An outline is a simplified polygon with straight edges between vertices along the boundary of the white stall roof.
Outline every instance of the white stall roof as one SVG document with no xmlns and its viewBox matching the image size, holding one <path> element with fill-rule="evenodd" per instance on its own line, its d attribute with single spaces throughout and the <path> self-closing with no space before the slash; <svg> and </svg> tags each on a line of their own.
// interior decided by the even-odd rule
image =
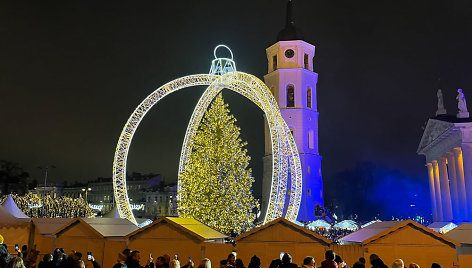
<svg viewBox="0 0 472 268">
<path fill-rule="evenodd" d="M 315 227 L 319 228 L 321 227 L 325 228 L 329 228 L 332 226 L 329 223 L 321 219 L 317 219 L 319 220 L 314 221 L 307 226 L 310 227 Z"/>
<path fill-rule="evenodd" d="M 11 195 L 12 194 L 10 194 L 3 203 L 2 206 L 12 215 L 17 218 L 30 218 L 24 214 L 18 207 L 14 201 Z"/>
<path fill-rule="evenodd" d="M 357 223 L 352 220 L 344 220 L 338 223 L 333 226 L 335 228 L 356 228 L 357 230 L 358 226 Z"/>
</svg>

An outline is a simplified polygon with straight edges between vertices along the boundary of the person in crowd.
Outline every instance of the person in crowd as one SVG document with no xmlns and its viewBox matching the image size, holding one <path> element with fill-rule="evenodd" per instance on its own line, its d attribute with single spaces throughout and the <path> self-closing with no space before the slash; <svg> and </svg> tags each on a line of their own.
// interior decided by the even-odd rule
<svg viewBox="0 0 472 268">
<path fill-rule="evenodd" d="M 375 254 L 371 254 L 370 257 L 370 262 L 372 266 L 372 268 L 388 268 L 388 266 L 384 264 L 384 263 L 380 258 L 379 256 Z"/>
<path fill-rule="evenodd" d="M 126 258 L 130 257 L 132 251 L 130 250 L 132 249 L 127 248 L 122 251 L 122 252 L 126 257 Z"/>
<path fill-rule="evenodd" d="M 55 263 L 53 261 L 53 255 L 51 254 L 46 254 L 45 256 L 44 254 L 42 261 L 39 262 L 38 267 L 39 268 L 53 268 L 55 267 Z"/>
<path fill-rule="evenodd" d="M 255 255 L 251 257 L 251 260 L 248 265 L 247 268 L 261 268 L 261 259 Z"/>
<path fill-rule="evenodd" d="M 80 260 L 76 260 L 73 262 L 73 266 L 70 268 L 85 268 L 85 264 L 82 260 L 78 259 Z"/>
<path fill-rule="evenodd" d="M 115 268 L 127 268 L 126 262 L 127 256 L 125 254 L 121 253 L 118 254 L 117 263 L 112 267 Z"/>
<path fill-rule="evenodd" d="M 211 268 L 211 262 L 208 258 L 204 258 L 204 260 L 203 258 L 198 267 L 199 268 Z"/>
<path fill-rule="evenodd" d="M 442 265 L 441 265 L 437 263 L 432 263 L 431 268 L 442 268 Z"/>
<path fill-rule="evenodd" d="M 316 268 L 316 264 L 314 258 L 315 257 L 310 256 L 306 256 L 308 257 L 305 257 L 303 261 L 302 268 Z"/>
<path fill-rule="evenodd" d="M 53 267 L 56 268 L 60 268 L 62 263 L 64 259 L 64 255 L 66 255 L 60 250 L 62 249 L 57 248 L 54 250 L 53 259 Z"/>
<path fill-rule="evenodd" d="M 327 250 L 325 253 L 325 259 L 322 263 L 321 261 L 321 268 L 338 268 L 338 266 L 336 262 L 335 261 L 336 254 L 331 250 Z"/>
<path fill-rule="evenodd" d="M 409 266 L 409 268 L 420 268 L 420 266 L 418 264 L 414 263 L 410 263 Z"/>
<path fill-rule="evenodd" d="M 269 268 L 279 268 L 280 265 L 281 267 L 282 262 L 280 258 L 278 258 L 273 260 L 272 260 L 269 266 Z"/>
<path fill-rule="evenodd" d="M 13 258 L 12 258 L 8 264 L 7 267 L 10 268 L 25 268 L 25 266 L 22 258 L 18 256 L 17 256 Z"/>
<path fill-rule="evenodd" d="M 164 256 L 159 256 L 158 258 L 157 256 L 156 262 L 155 264 L 156 268 L 168 268 L 168 264 L 166 262 L 166 258 L 165 260 Z"/>
<path fill-rule="evenodd" d="M 402 259 L 396 259 L 392 264 L 392 268 L 404 268 L 404 263 Z"/>
<path fill-rule="evenodd" d="M 365 268 L 365 265 L 366 261 L 364 257 L 360 257 L 356 263 L 353 263 L 355 264 L 351 267 L 354 268 Z"/>
<path fill-rule="evenodd" d="M 73 267 L 74 262 L 75 262 L 73 258 L 75 251 L 72 250 L 68 255 L 63 254 L 63 261 L 61 263 L 61 268 L 69 268 Z"/>
<path fill-rule="evenodd" d="M 298 266 L 296 264 L 292 263 L 292 258 L 290 254 L 285 252 L 282 258 L 282 264 L 278 267 L 281 268 L 297 268 Z"/>
<path fill-rule="evenodd" d="M 250 263 L 248 264 L 248 268 L 261 268 L 260 263 L 261 265 L 260 259 L 257 255 L 253 255 L 255 256 L 251 257 Z"/>
<path fill-rule="evenodd" d="M 220 261 L 220 266 L 218 267 L 222 268 L 226 268 L 228 260 L 227 262 L 227 259 L 224 259 Z"/>
<path fill-rule="evenodd" d="M 341 256 L 336 254 L 335 259 L 334 261 L 336 262 L 339 268 L 347 268 L 347 265 L 343 260 Z"/>
<path fill-rule="evenodd" d="M 142 268 L 144 267 L 140 265 L 140 252 L 136 250 L 132 251 L 126 262 L 127 267 L 130 268 Z M 152 258 L 150 257 L 145 267 L 146 268 L 154 268 L 153 261 L 152 263 Z"/>
<path fill-rule="evenodd" d="M 230 253 L 227 258 L 226 267 L 231 268 L 235 268 L 235 264 L 236 256 L 232 253 Z"/>
<path fill-rule="evenodd" d="M 0 268 L 5 268 L 10 261 L 11 259 L 11 257 L 7 249 L 7 247 L 4 243 L 4 239 L 2 235 L 0 235 Z"/>
<path fill-rule="evenodd" d="M 92 255 L 89 261 L 92 263 L 93 268 L 101 268 L 101 265 L 97 262 L 96 262 L 94 257 L 92 256 L 94 255 Z"/>
<path fill-rule="evenodd" d="M 82 259 L 82 253 L 71 250 L 71 251 L 67 256 L 62 262 L 61 264 L 61 268 L 72 268 L 77 266 L 81 264 L 77 262 Z"/>
<path fill-rule="evenodd" d="M 194 267 L 194 263 L 191 259 L 190 256 L 188 262 L 188 263 L 183 266 L 179 267 L 182 268 L 192 268 Z"/>
<path fill-rule="evenodd" d="M 171 260 L 169 264 L 169 268 L 180 268 L 180 264 L 179 260 L 175 259 Z"/>
<path fill-rule="evenodd" d="M 243 259 L 237 258 L 235 262 L 235 268 L 245 268 L 244 264 L 242 260 Z"/>
<path fill-rule="evenodd" d="M 75 261 L 81 260 L 82 256 L 83 256 L 81 252 L 74 252 L 72 255 L 72 259 Z"/>
<path fill-rule="evenodd" d="M 163 255 L 163 256 L 165 260 L 165 262 L 166 268 L 170 267 L 169 266 L 170 260 L 170 255 L 166 254 Z"/>
<path fill-rule="evenodd" d="M 21 255 L 22 253 L 21 257 L 24 259 L 26 259 L 28 255 L 28 249 L 27 245 L 22 245 L 21 250 Z"/>
<path fill-rule="evenodd" d="M 40 252 L 37 250 L 36 249 L 36 245 L 35 245 L 31 248 L 27 249 L 29 248 L 25 245 L 23 245 L 22 248 L 22 252 L 24 263 L 27 268 L 32 268 L 36 267 L 37 258 L 38 258 Z"/>
</svg>

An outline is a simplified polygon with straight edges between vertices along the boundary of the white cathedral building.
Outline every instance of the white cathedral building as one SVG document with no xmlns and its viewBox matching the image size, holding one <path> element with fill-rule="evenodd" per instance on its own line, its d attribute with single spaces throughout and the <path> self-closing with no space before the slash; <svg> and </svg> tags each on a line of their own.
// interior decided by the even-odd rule
<svg viewBox="0 0 472 268">
<path fill-rule="evenodd" d="M 277 101 L 282 115 L 293 135 L 298 149 L 303 173 L 303 188 L 302 199 L 297 220 L 308 221 L 315 220 L 315 205 L 323 206 L 323 186 L 321 172 L 321 158 L 318 147 L 318 122 L 319 114 L 317 108 L 316 88 L 318 79 L 318 74 L 314 72 L 315 45 L 305 42 L 300 30 L 295 27 L 292 16 L 292 2 L 288 1 L 287 8 L 286 27 L 277 35 L 277 42 L 266 49 L 268 64 L 268 72 L 264 77 L 265 82 Z M 268 126 L 266 121 L 265 132 L 265 147 L 262 204 L 262 210 L 267 208 L 271 180 L 272 160 L 272 151 Z"/>
<path fill-rule="evenodd" d="M 438 222 L 454 222 L 459 223 L 472 221 L 472 118 L 469 117 L 464 95 L 459 88 L 457 98 L 459 111 L 457 115 L 448 115 L 444 109 L 442 92 L 438 89 L 438 110 L 435 117 L 429 119 L 420 142 L 417 153 L 426 157 L 426 164 L 428 175 L 433 221 Z"/>
</svg>

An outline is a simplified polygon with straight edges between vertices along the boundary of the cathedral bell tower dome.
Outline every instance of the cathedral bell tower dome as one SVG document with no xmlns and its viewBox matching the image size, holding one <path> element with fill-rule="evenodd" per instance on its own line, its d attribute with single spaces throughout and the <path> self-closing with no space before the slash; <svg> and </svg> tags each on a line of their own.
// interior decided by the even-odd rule
<svg viewBox="0 0 472 268">
<path fill-rule="evenodd" d="M 278 34 L 277 39 L 277 41 L 300 40 L 304 40 L 303 34 L 302 33 L 300 29 L 296 27 L 293 18 L 293 5 L 291 0 L 287 2 L 286 17 L 286 23 L 285 28 L 281 30 Z"/>
<path fill-rule="evenodd" d="M 268 72 L 263 79 L 278 103 L 282 116 L 287 124 L 295 140 L 299 154 L 302 167 L 303 185 L 302 199 L 297 220 L 308 221 L 315 220 L 315 206 L 323 206 L 323 185 L 321 175 L 321 159 L 318 148 L 318 118 L 316 86 L 317 86 L 318 74 L 314 72 L 313 61 L 315 54 L 315 46 L 304 41 L 300 30 L 296 28 L 293 19 L 293 4 L 291 0 L 287 3 L 286 26 L 277 36 L 277 42 L 266 49 L 268 64 Z M 268 127 L 266 122 L 265 132 L 266 136 L 264 163 L 263 189 L 271 189 L 266 187 L 271 178 L 272 152 Z M 270 193 L 263 191 L 262 202 L 262 210 Z"/>
</svg>

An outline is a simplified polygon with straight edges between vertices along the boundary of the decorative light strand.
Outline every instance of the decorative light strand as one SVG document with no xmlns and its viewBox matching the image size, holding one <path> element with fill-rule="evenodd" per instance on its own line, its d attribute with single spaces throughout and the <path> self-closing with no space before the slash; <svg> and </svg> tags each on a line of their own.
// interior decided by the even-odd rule
<svg viewBox="0 0 472 268">
<path fill-rule="evenodd" d="M 130 206 L 126 186 L 126 163 L 129 150 L 134 133 L 147 112 L 160 100 L 169 94 L 184 88 L 202 85 L 209 86 L 196 107 L 188 126 L 182 149 L 179 167 L 179 175 L 188 158 L 189 149 L 185 147 L 194 135 L 203 115 L 212 99 L 224 88 L 235 91 L 245 96 L 261 108 L 264 112 L 268 121 L 273 152 L 272 159 L 273 164 L 271 188 L 268 207 L 264 217 L 264 223 L 282 216 L 292 221 L 296 220 L 301 200 L 302 188 L 302 174 L 299 156 L 295 142 L 282 116 L 274 98 L 265 84 L 254 76 L 240 72 L 229 72 L 222 75 L 203 74 L 186 76 L 172 81 L 155 90 L 136 108 L 126 123 L 119 138 L 115 153 L 113 169 L 113 181 L 115 198 L 120 217 L 136 222 Z M 287 190 L 287 178 L 289 169 L 292 183 L 291 190 L 287 212 L 283 215 Z"/>
</svg>

